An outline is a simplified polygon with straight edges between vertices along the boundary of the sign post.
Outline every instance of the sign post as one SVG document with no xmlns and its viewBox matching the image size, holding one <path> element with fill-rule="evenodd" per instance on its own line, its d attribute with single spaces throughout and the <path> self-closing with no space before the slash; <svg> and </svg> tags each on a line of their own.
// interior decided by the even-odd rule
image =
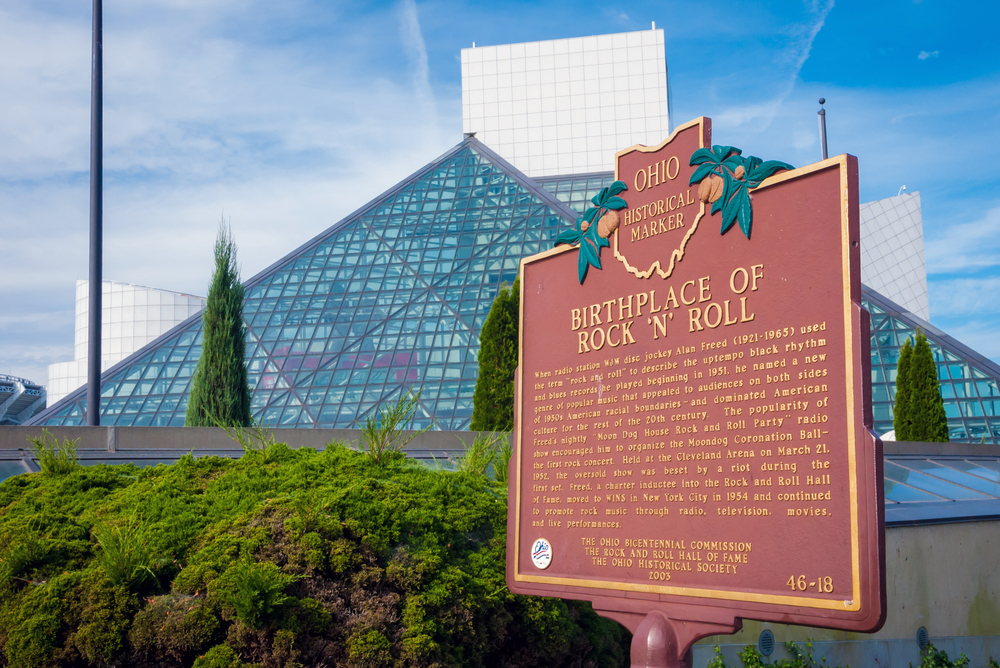
<svg viewBox="0 0 1000 668">
<path fill-rule="evenodd" d="M 744 618 L 873 632 L 885 621 L 884 528 L 881 443 L 871 431 L 869 321 L 861 303 L 857 160 L 846 154 L 802 168 L 742 155 L 738 148 L 712 145 L 710 119 L 700 118 L 679 128 L 659 147 L 635 146 L 616 154 L 616 182 L 594 198 L 594 206 L 548 251 L 522 260 L 520 349 L 515 416 L 515 451 L 511 461 L 507 577 L 513 592 L 592 601 L 597 613 L 617 620 L 633 632 L 632 666 L 687 666 L 691 644 L 702 636 L 739 631 Z"/>
</svg>

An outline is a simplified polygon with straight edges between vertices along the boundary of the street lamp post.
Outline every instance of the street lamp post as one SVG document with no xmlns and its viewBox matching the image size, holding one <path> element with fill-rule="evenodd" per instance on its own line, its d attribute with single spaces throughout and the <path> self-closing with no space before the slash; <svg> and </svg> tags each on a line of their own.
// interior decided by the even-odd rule
<svg viewBox="0 0 1000 668">
<path fill-rule="evenodd" d="M 822 105 L 825 105 L 825 99 L 820 97 L 819 102 L 821 108 L 818 112 L 818 119 L 821 143 L 822 159 L 825 160 L 828 158 L 827 143 L 826 118 L 826 112 Z"/>
<path fill-rule="evenodd" d="M 88 341 L 88 379 L 86 424 L 92 426 L 100 426 L 102 285 L 103 151 L 103 109 L 102 0 L 93 0 L 92 67 L 90 198 L 89 318 Z"/>
</svg>

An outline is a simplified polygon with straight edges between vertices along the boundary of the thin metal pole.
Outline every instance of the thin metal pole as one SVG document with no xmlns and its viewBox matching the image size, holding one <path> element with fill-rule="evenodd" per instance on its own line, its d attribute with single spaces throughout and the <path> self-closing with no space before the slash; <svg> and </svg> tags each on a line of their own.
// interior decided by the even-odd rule
<svg viewBox="0 0 1000 668">
<path fill-rule="evenodd" d="M 818 112 L 818 117 L 820 136 L 821 141 L 822 159 L 825 160 L 828 158 L 827 143 L 826 116 L 826 110 L 821 106 L 825 104 L 825 99 L 820 97 L 819 102 L 821 108 Z"/>
<path fill-rule="evenodd" d="M 92 65 L 91 137 L 90 244 L 88 358 L 87 425 L 100 426 L 102 290 L 103 180 L 103 111 L 102 0 L 93 0 Z"/>
</svg>

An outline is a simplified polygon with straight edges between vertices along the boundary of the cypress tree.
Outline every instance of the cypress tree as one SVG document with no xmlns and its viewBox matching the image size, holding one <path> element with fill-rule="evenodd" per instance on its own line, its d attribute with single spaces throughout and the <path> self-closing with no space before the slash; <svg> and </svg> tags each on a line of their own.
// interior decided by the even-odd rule
<svg viewBox="0 0 1000 668">
<path fill-rule="evenodd" d="M 901 349 L 897 366 L 896 389 L 894 404 L 894 425 L 895 439 L 899 441 L 908 441 L 911 429 L 911 420 L 909 396 L 910 386 L 909 375 L 910 363 L 912 352 L 912 340 L 908 337 Z"/>
<path fill-rule="evenodd" d="M 230 230 L 222 223 L 215 245 L 214 253 L 216 266 L 202 318 L 203 326 L 202 351 L 196 371 L 186 413 L 185 426 L 250 426 L 252 422 L 250 411 L 250 392 L 245 358 L 246 340 L 246 328 L 242 313 L 244 293 L 236 260 L 236 246 Z"/>
<path fill-rule="evenodd" d="M 473 399 L 474 403 L 471 429 L 475 431 L 504 431 L 512 429 L 514 413 L 514 373 L 518 363 L 519 301 L 519 277 L 510 290 L 505 284 L 500 287 L 491 307 L 480 336 L 478 376 Z"/>
<path fill-rule="evenodd" d="M 922 331 L 918 330 L 909 365 L 909 393 L 908 397 L 911 427 L 907 440 L 931 442 L 948 442 L 947 418 L 945 413 L 938 375 L 938 370 L 928 340 Z"/>
</svg>

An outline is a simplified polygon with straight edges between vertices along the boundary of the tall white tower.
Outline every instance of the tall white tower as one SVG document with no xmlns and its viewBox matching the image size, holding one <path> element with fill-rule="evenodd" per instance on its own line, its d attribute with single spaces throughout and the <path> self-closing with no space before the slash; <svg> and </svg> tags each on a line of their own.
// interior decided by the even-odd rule
<svg viewBox="0 0 1000 668">
<path fill-rule="evenodd" d="M 104 280 L 102 284 L 102 329 L 101 360 L 102 372 L 124 359 L 137 350 L 204 308 L 206 300 L 201 297 L 114 281 Z M 87 382 L 89 290 L 89 280 L 77 280 L 76 288 L 74 361 L 49 364 L 47 388 L 49 406 Z"/>
<path fill-rule="evenodd" d="M 650 30 L 586 37 L 462 49 L 463 130 L 481 140 L 525 174 L 534 177 L 613 170 L 614 152 L 637 143 L 652 145 L 661 142 L 669 133 L 669 95 L 663 31 L 654 28 Z"/>
</svg>

